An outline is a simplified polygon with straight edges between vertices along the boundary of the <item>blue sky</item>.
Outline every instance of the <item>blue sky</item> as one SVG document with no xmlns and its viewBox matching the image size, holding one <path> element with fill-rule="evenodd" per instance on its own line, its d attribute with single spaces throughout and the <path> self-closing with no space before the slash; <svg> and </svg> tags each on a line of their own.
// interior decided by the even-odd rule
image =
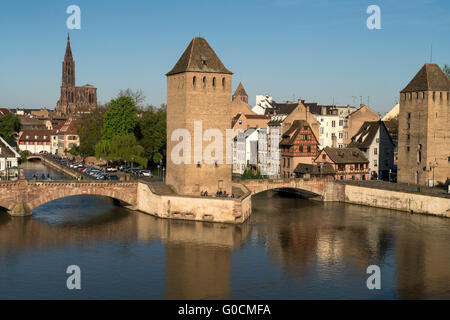
<svg viewBox="0 0 450 320">
<path fill-rule="evenodd" d="M 383 114 L 393 106 L 401 90 L 430 57 L 430 45 L 433 44 L 433 61 L 441 66 L 445 63 L 450 64 L 450 0 L 392 0 L 386 1 L 342 0 L 338 1 L 270 0 L 202 0 L 152 1 L 136 0 L 124 1 L 96 0 L 20 1 L 0 1 L 0 107 L 54 107 L 59 97 L 61 70 L 68 30 L 66 24 L 68 6 L 74 4 L 81 8 L 81 30 L 70 30 L 72 50 L 76 65 L 76 85 L 93 84 L 98 88 L 99 102 L 109 101 L 122 88 L 142 89 L 149 104 L 159 105 L 166 100 L 166 80 L 164 74 L 171 69 L 192 38 L 199 35 L 206 38 L 226 66 L 233 72 L 233 90 L 241 80 L 249 95 L 249 104 L 254 104 L 256 94 L 271 94 L 278 102 L 300 98 L 325 104 L 345 105 L 360 101 L 360 96 L 377 111 Z M 367 30 L 367 7 L 373 3 L 381 7 L 381 30 Z"/>
</svg>

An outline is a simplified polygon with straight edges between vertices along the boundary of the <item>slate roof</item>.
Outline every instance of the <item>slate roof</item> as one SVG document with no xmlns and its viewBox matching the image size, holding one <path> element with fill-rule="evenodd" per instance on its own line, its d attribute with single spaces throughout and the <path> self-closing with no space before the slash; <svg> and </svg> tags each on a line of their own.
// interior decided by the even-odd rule
<svg viewBox="0 0 450 320">
<path fill-rule="evenodd" d="M 205 39 L 200 37 L 195 37 L 190 43 L 171 71 L 166 74 L 167 76 L 190 71 L 193 72 L 204 72 L 215 73 L 232 74 L 232 72 L 225 67 L 216 54 Z"/>
<path fill-rule="evenodd" d="M 308 164 L 299 163 L 295 169 L 294 170 L 295 173 L 305 174 L 308 173 L 314 175 L 326 174 L 330 174 L 334 175 L 335 171 L 331 163 L 324 163 L 322 167 L 322 169 L 320 165 Z"/>
<path fill-rule="evenodd" d="M 403 93 L 407 92 L 428 91 L 450 91 L 450 82 L 449 78 L 440 68 L 437 64 L 426 63 L 409 83 L 401 92 Z"/>
<path fill-rule="evenodd" d="M 378 121 L 365 121 L 359 130 L 351 139 L 352 142 L 347 146 L 349 147 L 353 147 L 362 149 L 369 148 L 380 127 L 380 122 Z"/>
<path fill-rule="evenodd" d="M 337 164 L 360 163 L 369 163 L 369 161 L 362 152 L 357 148 L 352 147 L 342 148 L 336 148 L 326 147 L 322 150 L 324 150 L 332 161 Z"/>
<path fill-rule="evenodd" d="M 391 137 L 388 129 L 383 121 L 365 121 L 357 133 L 351 138 L 351 143 L 346 147 L 353 147 L 361 149 L 365 149 L 369 148 L 373 141 L 380 127 L 380 126 L 384 126 L 390 140 L 394 144 Z"/>
<path fill-rule="evenodd" d="M 16 157 L 20 157 L 20 156 L 1 136 L 0 138 L 0 157 L 5 158 L 3 157 L 11 158 Z"/>
</svg>

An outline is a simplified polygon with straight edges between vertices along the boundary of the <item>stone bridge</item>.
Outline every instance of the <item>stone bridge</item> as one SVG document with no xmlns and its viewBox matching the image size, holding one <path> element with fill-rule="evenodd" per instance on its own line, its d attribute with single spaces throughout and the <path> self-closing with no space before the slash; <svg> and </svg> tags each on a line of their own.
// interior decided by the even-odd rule
<svg viewBox="0 0 450 320">
<path fill-rule="evenodd" d="M 317 197 L 324 201 L 342 201 L 344 193 L 344 186 L 335 182 L 330 178 L 312 178 L 310 179 L 251 179 L 238 181 L 248 188 L 252 195 L 269 190 L 282 189 L 294 189 L 308 194 L 313 197 Z"/>
<path fill-rule="evenodd" d="M 78 195 L 96 195 L 109 197 L 118 200 L 122 201 L 132 206 L 136 206 L 137 202 L 137 182 L 86 181 L 76 181 L 72 180 L 64 181 L 38 181 L 21 180 L 15 181 L 0 182 L 0 206 L 8 210 L 10 214 L 19 216 L 30 215 L 32 210 L 45 203 L 61 198 Z"/>
</svg>

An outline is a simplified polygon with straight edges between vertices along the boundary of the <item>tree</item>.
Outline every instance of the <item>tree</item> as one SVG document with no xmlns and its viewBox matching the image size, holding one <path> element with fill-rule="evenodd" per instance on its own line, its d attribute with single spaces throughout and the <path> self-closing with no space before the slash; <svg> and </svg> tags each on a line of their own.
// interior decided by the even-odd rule
<svg viewBox="0 0 450 320">
<path fill-rule="evenodd" d="M 146 98 L 141 89 L 134 91 L 129 88 L 124 90 L 122 89 L 120 90 L 117 96 L 118 97 L 128 97 L 132 98 L 137 109 L 142 110 L 143 110 L 143 104 Z"/>
<path fill-rule="evenodd" d="M 446 77 L 450 77 L 450 66 L 446 64 L 445 64 L 443 68 L 444 73 L 448 76 Z"/>
<path fill-rule="evenodd" d="M 130 97 L 123 96 L 111 101 L 109 107 L 106 111 L 104 117 L 103 129 L 102 134 L 102 140 L 110 140 L 116 136 L 124 136 L 134 132 L 138 123 L 138 117 L 136 112 L 136 108 L 133 99 Z"/>
<path fill-rule="evenodd" d="M 137 163 L 142 166 L 146 168 L 148 161 L 144 156 L 144 148 L 140 145 L 138 143 L 135 136 L 132 134 L 122 136 L 116 135 L 110 140 L 103 140 L 98 143 L 95 148 L 95 154 L 97 158 L 102 158 L 110 161 L 125 160 L 129 162 Z"/>
<path fill-rule="evenodd" d="M 77 128 L 77 132 L 80 138 L 80 145 L 78 149 L 80 155 L 86 157 L 95 155 L 95 145 L 101 140 L 103 127 L 103 120 L 105 112 L 105 107 L 98 107 L 95 111 L 84 116 L 79 123 Z"/>
<path fill-rule="evenodd" d="M 16 115 L 12 113 L 8 113 L 8 114 L 0 118 L 0 135 L 5 141 L 10 142 L 14 141 L 15 137 L 14 138 L 15 133 L 18 133 L 21 129 L 21 124 L 19 119 Z"/>
<path fill-rule="evenodd" d="M 155 163 L 158 164 L 164 158 L 166 151 L 166 112 L 164 108 L 156 109 L 151 106 L 148 110 L 143 112 L 139 121 L 137 133 L 140 143 L 144 149 L 144 155 Z"/>
</svg>

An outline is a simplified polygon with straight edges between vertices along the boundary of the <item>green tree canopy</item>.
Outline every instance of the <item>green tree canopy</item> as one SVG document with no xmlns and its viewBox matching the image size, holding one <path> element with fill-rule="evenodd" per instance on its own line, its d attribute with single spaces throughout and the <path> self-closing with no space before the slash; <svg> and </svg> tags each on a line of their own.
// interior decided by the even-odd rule
<svg viewBox="0 0 450 320">
<path fill-rule="evenodd" d="M 166 112 L 164 108 L 156 109 L 153 107 L 149 107 L 148 110 L 144 111 L 141 115 L 138 126 L 138 135 L 140 138 L 140 143 L 144 149 L 144 155 L 155 163 L 158 164 L 164 157 L 166 150 Z"/>
<path fill-rule="evenodd" d="M 110 140 L 116 136 L 125 136 L 129 134 L 134 132 L 136 127 L 138 123 L 138 117 L 136 112 L 136 108 L 133 100 L 131 97 L 121 96 L 116 99 L 111 101 L 109 107 L 106 111 L 104 117 L 104 121 L 102 135 L 102 140 Z"/>
<path fill-rule="evenodd" d="M 78 134 L 80 138 L 80 145 L 78 149 L 79 154 L 85 157 L 95 155 L 95 145 L 101 140 L 103 127 L 103 120 L 105 112 L 105 108 L 99 107 L 93 112 L 89 114 L 85 115 L 77 129 Z"/>
<path fill-rule="evenodd" d="M 146 168 L 148 160 L 144 156 L 144 148 L 140 145 L 138 143 L 134 134 L 129 134 L 122 136 L 118 135 L 114 136 L 111 140 L 103 140 L 98 143 L 95 147 L 95 154 L 97 158 L 102 158 L 106 160 L 116 161 L 119 160 L 125 160 L 131 162 L 137 163 L 142 166 Z"/>
<path fill-rule="evenodd" d="M 11 113 L 8 114 L 0 118 L 0 135 L 5 141 L 9 142 L 14 141 L 14 134 L 20 131 L 21 129 L 21 124 L 19 119 L 15 114 Z"/>
</svg>

